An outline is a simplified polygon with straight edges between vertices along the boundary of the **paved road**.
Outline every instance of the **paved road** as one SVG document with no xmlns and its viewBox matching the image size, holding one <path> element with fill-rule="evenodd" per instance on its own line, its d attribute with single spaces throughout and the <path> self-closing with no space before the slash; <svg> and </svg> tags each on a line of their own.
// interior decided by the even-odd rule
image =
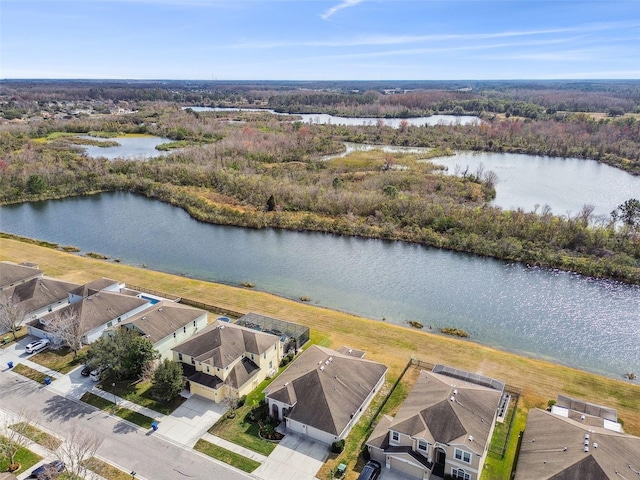
<svg viewBox="0 0 640 480">
<path fill-rule="evenodd" d="M 42 386 L 9 371 L 5 366 L 0 373 L 0 407 L 15 413 L 26 413 L 46 429 L 63 437 L 67 436 L 74 425 L 79 429 L 96 433 L 104 439 L 97 453 L 127 471 L 136 471 L 140 477 L 156 480 L 209 480 L 213 478 L 228 480 L 244 480 L 252 477 L 213 460 L 189 449 L 184 448 L 150 432 L 142 430 L 83 403 L 57 394 L 51 387 Z"/>
</svg>

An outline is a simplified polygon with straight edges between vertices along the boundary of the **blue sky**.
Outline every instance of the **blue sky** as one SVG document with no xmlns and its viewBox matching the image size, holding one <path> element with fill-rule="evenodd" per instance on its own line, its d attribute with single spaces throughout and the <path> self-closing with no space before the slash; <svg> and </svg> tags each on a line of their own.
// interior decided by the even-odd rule
<svg viewBox="0 0 640 480">
<path fill-rule="evenodd" d="M 96 78 L 235 80 L 392 80 L 503 79 L 640 78 L 640 0 L 508 0 L 191 0 L 0 0 L 0 78 Z"/>
</svg>

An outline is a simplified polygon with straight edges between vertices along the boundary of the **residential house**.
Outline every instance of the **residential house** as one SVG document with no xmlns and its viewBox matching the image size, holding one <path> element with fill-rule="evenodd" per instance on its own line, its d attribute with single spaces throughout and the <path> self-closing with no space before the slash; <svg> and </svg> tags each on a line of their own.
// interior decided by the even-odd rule
<svg viewBox="0 0 640 480">
<path fill-rule="evenodd" d="M 362 358 L 362 353 L 343 348 L 339 351 L 313 345 L 300 354 L 265 391 L 270 415 L 277 420 L 284 420 L 287 429 L 327 444 L 344 439 L 357 422 L 385 381 L 387 369 L 385 365 Z"/>
<path fill-rule="evenodd" d="M 46 277 L 36 277 L 8 288 L 0 292 L 0 302 L 9 301 L 19 306 L 24 314 L 24 320 L 30 320 L 36 319 L 63 307 L 70 303 L 70 293 L 79 287 L 79 285 Z"/>
<path fill-rule="evenodd" d="M 516 465 L 515 480 L 542 480 L 546 479 L 563 480 L 595 480 L 640 478 L 640 438 L 623 433 L 621 424 L 617 422 L 616 410 L 560 396 L 550 411 L 535 409 L 529 411 L 526 428 L 523 435 Z"/>
<path fill-rule="evenodd" d="M 145 336 L 153 343 L 154 347 L 160 354 L 162 358 L 174 359 L 171 349 L 207 326 L 207 312 L 202 310 L 168 300 L 163 300 L 117 324 L 123 328 L 136 331 Z"/>
<path fill-rule="evenodd" d="M 464 480 L 479 480 L 492 434 L 505 384 L 498 381 L 437 364 L 432 371 L 421 371 L 413 388 L 394 417 L 386 416 L 379 422 L 366 444 L 371 458 L 380 462 L 384 467 L 404 473 L 419 479 L 442 478 L 447 475 Z"/>
<path fill-rule="evenodd" d="M 3 260 L 0 264 L 0 292 L 8 288 L 10 288 L 35 278 L 41 277 L 43 275 L 43 271 L 38 269 L 35 265 L 29 263 L 17 264 Z"/>
<path fill-rule="evenodd" d="M 72 296 L 72 303 L 56 311 L 45 316 L 29 325 L 29 333 L 34 336 L 52 338 L 55 342 L 55 337 L 47 328 L 47 324 L 55 320 L 56 316 L 66 317 L 70 320 L 77 319 L 83 339 L 83 343 L 88 344 L 98 339 L 106 329 L 126 320 L 147 308 L 151 305 L 151 301 L 137 296 L 105 290 L 98 291 L 91 289 L 86 289 L 87 296 L 82 298 L 78 295 Z"/>
<path fill-rule="evenodd" d="M 220 403 L 230 396 L 239 398 L 251 392 L 265 379 L 276 372 L 283 355 L 280 337 L 226 322 L 217 321 L 203 329 L 191 338 L 172 348 L 174 360 L 181 362 L 191 392 Z"/>
</svg>

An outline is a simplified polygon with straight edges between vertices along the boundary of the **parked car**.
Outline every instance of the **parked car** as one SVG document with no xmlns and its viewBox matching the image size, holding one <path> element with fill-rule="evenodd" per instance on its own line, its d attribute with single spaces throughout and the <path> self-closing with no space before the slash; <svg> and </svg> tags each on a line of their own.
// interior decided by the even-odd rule
<svg viewBox="0 0 640 480">
<path fill-rule="evenodd" d="M 36 353 L 45 349 L 49 346 L 51 340 L 45 338 L 32 342 L 26 345 L 25 350 L 27 354 Z"/>
<path fill-rule="evenodd" d="M 86 365 L 84 365 L 80 373 L 81 373 L 81 375 L 86 377 L 89 376 L 92 370 L 90 366 Z"/>
<path fill-rule="evenodd" d="M 97 382 L 101 380 L 102 369 L 100 368 L 93 370 L 90 372 L 90 376 L 91 380 Z"/>
<path fill-rule="evenodd" d="M 373 480 L 377 479 L 381 472 L 381 464 L 375 460 L 371 460 L 366 463 L 361 472 L 357 480 Z"/>
<path fill-rule="evenodd" d="M 54 461 L 43 465 L 33 470 L 30 475 L 30 478 L 36 478 L 39 480 L 51 480 L 57 478 L 59 474 L 65 470 L 65 464 L 59 460 Z"/>
</svg>

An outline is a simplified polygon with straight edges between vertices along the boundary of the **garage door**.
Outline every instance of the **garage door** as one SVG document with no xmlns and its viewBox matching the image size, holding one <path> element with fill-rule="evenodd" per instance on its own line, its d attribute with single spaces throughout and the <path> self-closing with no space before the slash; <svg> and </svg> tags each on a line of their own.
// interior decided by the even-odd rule
<svg viewBox="0 0 640 480">
<path fill-rule="evenodd" d="M 422 479 L 424 474 L 424 469 L 401 459 L 393 457 L 391 457 L 390 462 L 391 469 L 410 475 L 419 479 Z"/>
</svg>

